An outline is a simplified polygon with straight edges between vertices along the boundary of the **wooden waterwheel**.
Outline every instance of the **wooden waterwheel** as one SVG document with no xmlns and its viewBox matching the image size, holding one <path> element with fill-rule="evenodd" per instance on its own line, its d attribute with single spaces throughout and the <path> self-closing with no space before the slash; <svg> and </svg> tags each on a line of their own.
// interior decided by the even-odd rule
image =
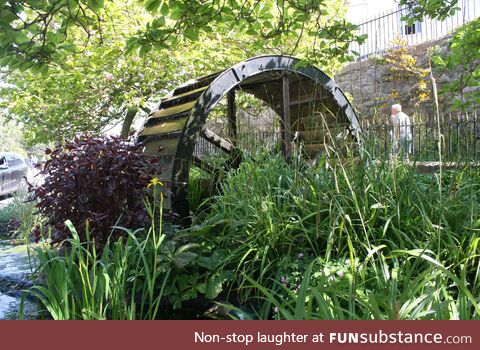
<svg viewBox="0 0 480 350">
<path fill-rule="evenodd" d="M 292 138 L 302 143 L 302 152 L 307 157 L 313 157 L 336 141 L 332 131 L 345 131 L 349 138 L 361 146 L 360 128 L 357 116 L 346 97 L 333 81 L 319 69 L 311 65 L 303 65 L 298 59 L 286 56 L 258 56 L 216 73 L 189 81 L 173 90 L 162 99 L 158 109 L 150 114 L 138 135 L 138 140 L 144 144 L 146 153 L 158 155 L 161 161 L 161 180 L 169 190 L 164 202 L 164 212 L 180 220 L 189 219 L 188 186 L 189 170 L 192 164 L 208 170 L 215 169 L 212 165 L 194 155 L 194 150 L 198 139 L 202 138 L 223 152 L 230 155 L 227 167 L 236 167 L 240 161 L 235 145 L 237 133 L 236 105 L 235 100 L 236 92 L 241 90 L 263 101 L 278 114 L 280 123 L 281 149 L 284 156 L 288 158 L 292 152 Z M 205 127 L 208 115 L 225 95 L 227 100 L 228 138 L 222 137 Z"/>
</svg>

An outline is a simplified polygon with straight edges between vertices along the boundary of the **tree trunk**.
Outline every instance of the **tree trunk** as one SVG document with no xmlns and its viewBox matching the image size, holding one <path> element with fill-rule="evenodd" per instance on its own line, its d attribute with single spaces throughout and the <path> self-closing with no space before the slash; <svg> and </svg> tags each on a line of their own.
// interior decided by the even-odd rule
<svg viewBox="0 0 480 350">
<path fill-rule="evenodd" d="M 124 138 L 127 138 L 129 134 L 133 120 L 139 109 L 129 108 L 127 111 L 125 118 L 123 122 L 120 136 Z"/>
</svg>

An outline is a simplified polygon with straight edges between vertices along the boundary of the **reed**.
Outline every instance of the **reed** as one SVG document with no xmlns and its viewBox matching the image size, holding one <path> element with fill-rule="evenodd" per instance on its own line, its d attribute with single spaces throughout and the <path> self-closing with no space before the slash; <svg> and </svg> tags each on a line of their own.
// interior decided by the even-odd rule
<svg viewBox="0 0 480 350">
<path fill-rule="evenodd" d="M 266 155 L 255 160 L 246 160 L 237 171 L 228 175 L 222 186 L 222 194 L 216 197 L 209 216 L 200 226 L 198 239 L 207 240 L 217 248 L 229 252 L 222 268 L 237 271 L 229 285 L 230 295 L 235 304 L 254 306 L 259 318 L 414 319 L 463 319 L 480 318 L 479 248 L 480 230 L 479 202 L 480 186 L 479 170 L 468 168 L 443 172 L 442 176 L 417 174 L 413 166 L 397 162 L 347 161 L 323 158 L 313 167 L 285 162 L 281 157 Z"/>
</svg>

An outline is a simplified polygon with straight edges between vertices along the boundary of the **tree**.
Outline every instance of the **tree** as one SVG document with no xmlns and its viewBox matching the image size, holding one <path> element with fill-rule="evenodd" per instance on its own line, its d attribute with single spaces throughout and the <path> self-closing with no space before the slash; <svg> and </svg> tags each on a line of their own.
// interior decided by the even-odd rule
<svg viewBox="0 0 480 350">
<path fill-rule="evenodd" d="M 3 78 L 9 85 L 0 90 L 0 106 L 7 109 L 10 117 L 24 124 L 26 131 L 26 142 L 46 142 L 72 136 L 75 132 L 98 132 L 107 126 L 123 120 L 127 135 L 134 115 L 140 110 L 146 108 L 146 99 L 156 92 L 165 90 L 165 83 L 176 70 L 153 61 L 153 57 L 142 60 L 119 57 L 116 49 L 106 49 L 103 52 L 91 50 L 89 55 L 84 55 L 75 59 L 68 59 L 61 65 L 50 66 L 48 74 L 39 74 L 29 71 L 11 71 Z"/>
<path fill-rule="evenodd" d="M 316 54 L 326 52 L 332 55 L 345 54 L 349 42 L 361 39 L 352 33 L 356 26 L 344 22 L 341 16 L 331 17 L 326 21 L 330 9 L 346 1 L 316 0 L 222 0 L 143 0 L 143 7 L 152 15 L 149 20 L 136 28 L 140 28 L 136 33 L 126 37 L 128 52 L 138 50 L 141 56 L 153 48 L 162 49 L 175 47 L 183 39 L 197 41 L 205 34 L 210 34 L 219 26 L 238 33 L 246 33 L 255 44 L 262 46 L 267 42 L 276 47 L 283 41 L 293 37 L 301 38 L 308 37 L 313 38 L 310 58 L 315 59 Z M 113 3 L 118 5 L 118 1 L 108 2 L 101 0 L 32 0 L 10 1 L 2 0 L 0 4 L 0 46 L 4 49 L 0 52 L 1 64 L 14 68 L 33 68 L 42 69 L 45 63 L 59 58 L 59 54 L 63 52 L 71 53 L 84 51 L 84 46 L 94 40 L 103 41 L 106 21 L 108 22 Z M 81 33 L 81 40 L 77 41 L 68 40 L 72 35 L 72 31 Z M 133 8 L 138 9 L 138 1 L 132 1 L 128 4 Z M 324 45 L 326 40 L 335 45 Z"/>
<path fill-rule="evenodd" d="M 211 34 L 215 26 L 222 25 L 238 33 L 246 33 L 255 42 L 260 45 L 268 41 L 275 48 L 283 41 L 293 36 L 299 38 L 310 37 L 312 45 L 307 56 L 316 63 L 317 54 L 329 56 L 345 55 L 349 42 L 363 39 L 353 34 L 355 26 L 345 22 L 341 16 L 324 21 L 331 7 L 337 4 L 345 5 L 349 1 L 310 0 L 142 0 L 128 3 L 133 8 L 138 8 L 140 3 L 152 16 L 151 20 L 138 26 L 139 30 L 126 38 L 128 51 L 139 50 L 142 55 L 153 48 L 161 49 L 174 47 L 184 38 L 197 42 L 203 34 Z M 84 51 L 85 45 L 92 41 L 103 41 L 104 27 L 109 18 L 112 5 L 116 1 L 92 0 L 0 0 L 0 65 L 16 68 L 45 69 L 45 62 L 61 59 L 61 53 L 76 53 Z M 436 18 L 445 18 L 455 12 L 458 0 L 400 0 L 400 4 L 410 7 L 409 17 L 411 21 L 421 20 L 425 15 Z M 72 31 L 81 32 L 81 40 L 76 41 L 68 40 L 72 35 Z"/>
<path fill-rule="evenodd" d="M 22 133 L 19 127 L 13 122 L 6 121 L 4 117 L 0 115 L 0 152 L 14 152 L 26 155 L 23 145 L 23 140 Z"/>
<path fill-rule="evenodd" d="M 350 41 L 363 39 L 353 33 L 354 26 L 341 20 L 345 11 L 345 2 L 332 0 L 300 1 L 147 1 L 141 7 L 136 0 L 107 2 L 93 6 L 91 2 L 76 1 L 75 11 L 71 12 L 72 2 L 57 1 L 55 6 L 65 5 L 68 11 L 62 10 L 43 0 L 41 9 L 38 1 L 24 1 L 24 14 L 9 24 L 30 39 L 19 46 L 15 38 L 3 53 L 2 63 L 7 65 L 3 72 L 3 78 L 8 84 L 0 90 L 0 106 L 6 109 L 10 117 L 22 122 L 27 128 L 26 140 L 30 143 L 58 140 L 81 131 L 98 131 L 115 122 L 123 122 L 123 134 L 128 133 L 134 114 L 147 107 L 146 102 L 149 96 L 162 93 L 191 77 L 206 74 L 252 56 L 269 53 L 293 54 L 321 65 L 324 70 L 331 71 L 343 61 L 353 58 L 346 54 Z M 32 33 L 32 26 L 37 28 L 38 36 Z M 69 22 L 52 27 L 52 23 L 64 23 L 59 20 Z M 13 5 L 5 4 L 12 13 Z M 47 22 L 38 18 L 49 18 Z"/>
<path fill-rule="evenodd" d="M 385 97 L 377 98 L 377 101 L 382 102 L 379 108 L 388 108 L 394 103 L 401 102 L 416 108 L 427 102 L 430 102 L 431 96 L 430 92 L 432 88 L 429 79 L 430 70 L 419 67 L 417 63 L 417 59 L 413 56 L 407 42 L 397 38 L 393 43 L 393 47 L 388 49 L 386 53 L 382 56 L 374 57 L 374 61 L 381 66 L 385 67 L 385 73 L 382 79 L 385 82 L 392 82 L 393 86 L 390 94 Z M 410 90 L 409 94 L 400 93 L 396 87 L 398 81 L 407 82 Z"/>
<path fill-rule="evenodd" d="M 87 41 L 96 36 L 101 36 L 103 11 L 105 4 L 103 0 L 0 0 L 0 65 L 7 65 L 11 68 L 28 68 L 45 69 L 44 63 L 48 61 L 60 51 L 75 52 L 76 47 L 67 39 L 72 28 L 82 28 Z"/>
<path fill-rule="evenodd" d="M 445 71 L 459 78 L 453 79 L 448 83 L 445 83 L 439 93 L 447 96 L 452 102 L 452 109 L 463 111 L 469 110 L 472 106 L 476 106 L 480 105 L 480 91 L 478 87 L 480 84 L 480 52 L 478 48 L 480 47 L 480 19 L 476 19 L 456 30 L 451 39 L 449 50 L 444 54 L 437 53 L 433 55 L 432 60 L 437 66 L 437 70 Z"/>
<path fill-rule="evenodd" d="M 425 16 L 438 19 L 443 20 L 450 16 L 454 15 L 457 10 L 460 10 L 457 6 L 458 0 L 400 0 L 400 5 L 405 5 L 409 10 L 406 18 L 409 22 L 411 24 L 415 22 L 422 22 Z"/>
<path fill-rule="evenodd" d="M 142 58 L 124 55 L 124 38 L 132 33 L 148 14 L 142 8 L 130 9 L 128 1 L 124 6 L 109 6 L 109 20 L 103 22 L 101 43 L 98 38 L 85 44 L 82 52 L 74 55 L 66 51 L 55 52 L 53 61 L 49 62 L 48 69 L 39 71 L 34 69 L 25 70 L 13 69 L 4 70 L 2 79 L 6 84 L 0 88 L 0 107 L 6 110 L 9 117 L 24 124 L 26 143 L 55 141 L 71 136 L 77 132 L 98 132 L 107 126 L 119 121 L 124 121 L 124 137 L 128 133 L 133 118 L 139 110 L 146 108 L 146 100 L 155 93 L 165 91 L 165 82 L 171 80 L 173 75 L 183 76 L 171 55 L 167 57 L 165 52 L 155 53 Z M 83 36 L 82 30 L 71 30 L 69 41 L 74 42 Z"/>
</svg>

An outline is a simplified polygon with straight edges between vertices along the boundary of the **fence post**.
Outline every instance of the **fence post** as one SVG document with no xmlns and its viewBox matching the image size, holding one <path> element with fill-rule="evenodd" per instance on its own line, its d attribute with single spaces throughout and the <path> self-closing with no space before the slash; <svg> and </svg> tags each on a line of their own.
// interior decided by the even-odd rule
<svg viewBox="0 0 480 350">
<path fill-rule="evenodd" d="M 420 158 L 421 154 L 421 125 L 423 124 L 419 123 L 418 132 L 418 140 L 417 155 L 416 157 L 417 159 Z"/>
<path fill-rule="evenodd" d="M 428 143 L 429 145 L 428 136 L 428 130 L 430 122 L 430 114 L 428 114 L 428 118 L 425 125 L 425 153 L 427 160 L 429 155 L 428 148 Z"/>
<path fill-rule="evenodd" d="M 473 159 L 476 163 L 477 159 L 477 136 L 478 138 L 477 131 L 477 113 L 476 111 L 473 115 Z"/>
<path fill-rule="evenodd" d="M 411 151 L 412 155 L 412 158 L 414 158 L 416 146 L 415 148 L 415 128 L 414 130 L 415 125 L 413 124 L 411 125 L 411 129 L 410 131 L 412 136 L 411 145 L 411 149 L 407 150 L 407 152 Z"/>
<path fill-rule="evenodd" d="M 459 162 L 460 148 L 460 130 L 459 126 L 460 116 L 458 113 L 457 115 L 456 121 L 457 129 L 456 137 L 457 141 L 457 162 Z"/>
<path fill-rule="evenodd" d="M 469 124 L 470 126 L 469 114 L 470 113 L 466 112 L 465 119 L 465 128 L 464 126 L 465 132 L 464 130 L 465 136 L 465 157 L 466 159 L 464 160 L 468 160 L 470 156 L 469 147 L 469 133 L 470 135 L 469 129 L 470 131 Z"/>
<path fill-rule="evenodd" d="M 453 157 L 452 155 L 453 151 L 452 146 L 453 148 L 452 139 L 452 134 L 451 129 L 452 117 L 450 112 L 449 116 L 448 125 L 448 156 L 451 161 Z"/>
<path fill-rule="evenodd" d="M 281 90 L 282 94 L 281 105 L 281 117 L 280 124 L 281 122 L 282 142 L 282 152 L 285 158 L 287 159 L 291 158 L 291 123 L 290 106 L 289 77 L 287 73 L 282 76 Z"/>
<path fill-rule="evenodd" d="M 237 134 L 237 129 L 236 110 L 235 93 L 235 89 L 231 89 L 227 94 L 227 100 L 228 108 L 227 106 L 228 124 L 228 133 L 229 137 L 233 140 L 234 144 L 236 142 Z"/>
<path fill-rule="evenodd" d="M 384 151 L 387 156 L 390 156 L 390 153 L 394 152 L 393 151 L 393 149 L 391 152 L 388 146 L 387 139 L 388 137 L 387 132 L 388 134 L 387 129 L 388 129 L 387 126 L 384 125 L 383 130 L 384 128 Z M 393 147 L 393 145 L 391 146 Z"/>
</svg>

